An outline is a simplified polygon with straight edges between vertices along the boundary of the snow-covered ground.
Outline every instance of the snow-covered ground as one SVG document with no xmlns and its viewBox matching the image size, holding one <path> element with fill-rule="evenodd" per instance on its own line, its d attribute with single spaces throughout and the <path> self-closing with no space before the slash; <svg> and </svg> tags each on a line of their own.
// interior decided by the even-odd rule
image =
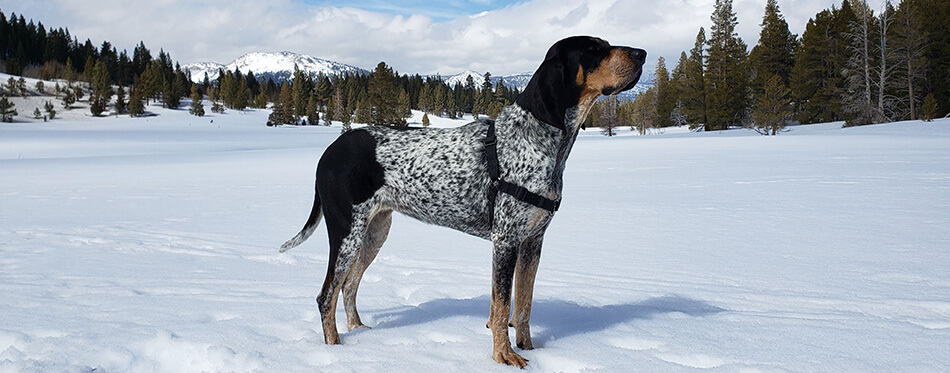
<svg viewBox="0 0 950 373">
<path fill-rule="evenodd" d="M 375 329 L 342 333 L 342 346 L 325 346 L 314 300 L 326 270 L 326 234 L 323 228 L 301 247 L 281 255 L 276 248 L 300 229 L 311 207 L 314 166 L 322 151 L 340 133 L 340 127 L 264 127 L 267 111 L 230 112 L 200 118 L 152 107 L 159 116 L 144 118 L 92 118 L 66 111 L 62 119 L 0 125 L 0 371 L 142 372 L 235 371 L 516 371 L 492 362 L 488 318 L 491 248 L 488 242 L 396 215 L 390 238 L 364 278 L 359 301 L 363 321 Z M 596 131 L 582 132 L 567 167 L 564 202 L 546 236 L 532 320 L 536 350 L 524 351 L 529 371 L 845 371 L 950 371 L 950 160 L 950 119 L 931 123 L 909 122 L 841 130 L 840 123 L 797 127 L 775 138 L 744 131 L 696 134 L 679 131 L 640 137 L 623 128 L 619 137 L 605 138 Z M 346 330 L 340 306 L 339 329 Z M 433 117 L 437 125 L 453 124 Z"/>
</svg>

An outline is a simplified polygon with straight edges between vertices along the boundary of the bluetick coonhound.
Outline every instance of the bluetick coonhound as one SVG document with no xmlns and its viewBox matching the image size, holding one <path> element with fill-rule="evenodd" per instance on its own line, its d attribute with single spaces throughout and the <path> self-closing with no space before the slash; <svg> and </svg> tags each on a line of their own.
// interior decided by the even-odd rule
<svg viewBox="0 0 950 373">
<path fill-rule="evenodd" d="M 349 330 L 365 327 L 356 310 L 356 295 L 363 273 L 373 261 L 388 235 L 394 210 L 427 223 L 449 227 L 490 241 L 494 244 L 490 316 L 488 324 L 493 336 L 493 357 L 497 362 L 522 367 L 528 362 L 511 348 L 507 327 L 516 329 L 516 345 L 523 350 L 532 350 L 529 322 L 535 277 L 544 234 L 561 200 L 563 169 L 579 130 L 596 98 L 631 89 L 639 79 L 646 56 L 645 50 L 612 45 L 599 38 L 580 36 L 563 39 L 552 46 L 522 94 L 493 121 L 481 120 L 453 129 L 400 129 L 372 126 L 345 132 L 325 150 L 317 166 L 315 196 L 312 211 L 302 230 L 280 248 L 281 253 L 299 245 L 314 232 L 322 216 L 326 221 L 329 240 L 329 260 L 325 281 L 317 299 L 327 345 L 341 343 L 334 318 L 338 295 L 342 289 Z"/>
</svg>

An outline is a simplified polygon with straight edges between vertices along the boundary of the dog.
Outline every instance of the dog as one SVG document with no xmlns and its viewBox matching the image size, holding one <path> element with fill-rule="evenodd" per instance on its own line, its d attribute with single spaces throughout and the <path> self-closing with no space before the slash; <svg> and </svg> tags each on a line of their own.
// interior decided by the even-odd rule
<svg viewBox="0 0 950 373">
<path fill-rule="evenodd" d="M 491 241 L 494 246 L 489 326 L 493 336 L 493 359 L 498 362 L 523 368 L 528 361 L 512 350 L 507 327 L 515 327 L 517 347 L 524 350 L 533 349 L 529 327 L 534 282 L 540 256 L 543 236 L 560 202 L 564 167 L 580 128 L 595 101 L 601 96 L 615 94 L 632 88 L 641 77 L 646 50 L 612 45 L 602 39 L 579 35 L 556 41 L 516 102 L 504 108 L 495 121 L 481 120 L 453 129 L 397 129 L 380 126 L 370 126 L 345 132 L 327 148 L 317 164 L 314 203 L 309 217 L 302 230 L 279 249 L 282 253 L 302 243 L 313 233 L 322 217 L 326 222 L 329 240 L 329 257 L 326 277 L 317 299 L 326 344 L 340 344 L 334 312 L 341 289 L 349 331 L 364 327 L 356 308 L 356 296 L 361 278 L 388 236 L 393 210 L 428 223 L 448 227 Z"/>
</svg>

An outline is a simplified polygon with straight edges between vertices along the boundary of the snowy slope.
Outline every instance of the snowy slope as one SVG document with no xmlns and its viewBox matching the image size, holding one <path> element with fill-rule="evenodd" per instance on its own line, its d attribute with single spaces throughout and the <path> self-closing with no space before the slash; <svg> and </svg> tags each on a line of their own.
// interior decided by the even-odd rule
<svg viewBox="0 0 950 373">
<path fill-rule="evenodd" d="M 191 72 L 192 81 L 201 82 L 206 72 L 210 80 L 217 80 L 219 68 L 231 71 L 238 69 L 243 73 L 253 72 L 257 78 L 272 79 L 279 82 L 288 79 L 292 79 L 295 65 L 302 71 L 316 75 L 320 74 L 329 75 L 340 75 L 346 73 L 357 73 L 364 74 L 369 72 L 359 68 L 341 63 L 296 53 L 283 51 L 278 53 L 270 53 L 256 52 L 247 54 L 226 65 L 206 62 L 184 65 L 182 68 Z"/>
<path fill-rule="evenodd" d="M 314 301 L 326 268 L 326 236 L 323 226 L 301 247 L 281 255 L 276 248 L 300 228 L 310 210 L 314 164 L 340 127 L 264 127 L 267 111 L 230 112 L 199 118 L 151 106 L 159 116 L 139 119 L 78 117 L 69 120 L 0 125 L 0 361 L 0 371 L 163 372 L 236 371 L 517 371 L 493 363 L 487 321 L 491 249 L 488 242 L 396 215 L 389 240 L 364 278 L 359 303 L 364 322 L 375 329 L 342 333 L 342 346 L 325 346 Z M 522 352 L 530 361 L 527 372 L 625 371 L 947 371 L 950 367 L 950 229 L 950 119 L 932 123 L 910 122 L 841 130 L 840 123 L 800 127 L 774 138 L 743 131 L 637 136 L 626 130 L 612 139 L 590 130 L 581 134 L 566 169 L 564 202 L 548 232 L 537 283 L 532 328 L 537 350 Z"/>
</svg>

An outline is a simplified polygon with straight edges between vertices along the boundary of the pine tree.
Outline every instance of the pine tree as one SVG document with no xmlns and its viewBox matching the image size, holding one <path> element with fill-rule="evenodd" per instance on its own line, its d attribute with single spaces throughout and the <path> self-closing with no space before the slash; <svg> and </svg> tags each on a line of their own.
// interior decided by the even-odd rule
<svg viewBox="0 0 950 373">
<path fill-rule="evenodd" d="M 131 90 L 128 106 L 128 114 L 132 117 L 141 117 L 145 115 L 145 99 L 137 88 L 136 90 Z"/>
<path fill-rule="evenodd" d="M 634 100 L 633 105 L 632 122 L 633 128 L 637 130 L 640 135 L 645 135 L 648 129 L 656 127 L 657 117 L 656 104 L 657 98 L 656 89 L 652 87 L 637 96 Z"/>
<path fill-rule="evenodd" d="M 244 111 L 247 108 L 249 100 L 250 92 L 249 88 L 247 87 L 246 80 L 242 78 L 243 79 L 236 79 L 233 94 L 232 109 Z"/>
<path fill-rule="evenodd" d="M 77 79 L 77 74 L 71 58 L 67 58 L 65 66 L 64 80 L 65 79 L 69 85 Z"/>
<path fill-rule="evenodd" d="M 180 67 L 176 64 L 173 74 L 171 89 L 169 93 L 175 97 L 167 100 L 169 107 L 176 108 L 180 106 L 182 98 L 188 95 L 193 84 L 190 79 Z M 242 103 L 245 109 L 247 105 L 247 94 L 245 90 Z"/>
<path fill-rule="evenodd" d="M 105 109 L 113 94 L 110 77 L 105 65 L 102 61 L 98 61 L 92 64 L 91 70 L 87 70 L 87 74 L 91 83 L 92 91 L 90 94 L 90 110 L 93 116 L 99 116 Z"/>
<path fill-rule="evenodd" d="M 406 116 L 404 110 L 400 108 L 398 100 L 399 92 L 396 76 L 392 69 L 383 62 L 380 62 L 374 71 L 369 75 L 368 98 L 368 103 L 371 109 L 370 118 L 370 124 L 377 125 L 403 126 L 406 125 Z"/>
<path fill-rule="evenodd" d="M 268 117 L 267 126 L 278 126 L 284 124 L 285 112 L 285 108 L 283 102 L 282 104 L 279 100 L 274 102 L 271 113 Z M 214 111 L 214 108 L 211 109 Z"/>
<path fill-rule="evenodd" d="M 121 86 L 119 86 L 116 95 L 116 102 L 114 106 L 117 115 L 126 113 L 128 109 L 128 104 L 126 101 L 126 94 L 125 89 Z"/>
<path fill-rule="evenodd" d="M 4 96 L 0 96 L 0 121 L 5 122 L 12 122 L 14 116 L 18 115 L 18 113 L 13 102 L 8 99 L 6 95 L 2 95 Z"/>
<path fill-rule="evenodd" d="M 794 59 L 795 51 L 798 43 L 796 36 L 789 31 L 788 25 L 781 13 L 776 0 L 768 0 L 766 6 L 758 44 L 752 49 L 749 58 L 752 75 L 751 84 L 754 97 L 762 93 L 767 82 L 773 74 L 780 77 L 782 85 L 788 86 Z"/>
<path fill-rule="evenodd" d="M 43 116 L 39 108 L 37 107 L 38 108 L 34 108 L 33 117 L 35 119 L 42 119 L 43 117 Z"/>
<path fill-rule="evenodd" d="M 689 56 L 683 68 L 683 82 L 679 89 L 678 101 L 682 102 L 682 111 L 691 129 L 695 130 L 704 127 L 706 120 L 706 106 L 704 64 L 704 47 L 706 43 L 705 31 L 701 27 L 695 40 L 694 46 L 690 51 Z"/>
<path fill-rule="evenodd" d="M 928 122 L 933 121 L 933 119 L 937 117 L 937 112 L 938 108 L 936 99 L 933 93 L 929 93 L 924 99 L 922 107 L 923 114 L 922 119 Z"/>
<path fill-rule="evenodd" d="M 290 82 L 285 80 L 281 86 L 279 97 L 279 107 L 275 106 L 274 112 L 275 114 L 275 120 L 277 124 L 296 124 L 298 119 L 294 114 L 292 88 Z"/>
<path fill-rule="evenodd" d="M 782 82 L 782 77 L 776 74 L 768 80 L 763 88 L 763 92 L 759 95 L 755 106 L 752 113 L 752 128 L 762 135 L 775 135 L 785 127 L 787 121 L 790 119 L 792 111 L 790 95 L 790 91 Z"/>
<path fill-rule="evenodd" d="M 64 93 L 62 99 L 62 104 L 65 109 L 69 110 L 76 101 L 76 98 L 73 92 L 74 92 L 71 86 L 67 86 L 64 90 Z"/>
<path fill-rule="evenodd" d="M 72 87 L 73 93 L 74 96 L 76 101 L 77 101 L 81 100 L 84 96 L 84 92 L 81 85 L 77 84 L 77 85 Z"/>
<path fill-rule="evenodd" d="M 164 86 L 164 75 L 158 62 L 153 61 L 148 63 L 145 72 L 142 73 L 137 84 L 136 91 L 138 91 L 139 97 L 145 100 L 145 104 L 159 93 Z"/>
<path fill-rule="evenodd" d="M 201 94 L 199 93 L 197 85 L 193 84 L 191 90 L 191 95 L 190 97 L 192 102 L 189 109 L 189 113 L 196 116 L 201 117 L 205 115 L 205 111 L 203 107 L 203 102 Z"/>
<path fill-rule="evenodd" d="M 716 0 L 715 9 L 711 17 L 713 22 L 709 42 L 709 53 L 706 66 L 706 111 L 707 121 L 705 130 L 709 131 L 726 129 L 731 125 L 742 122 L 747 105 L 747 97 L 748 79 L 745 66 L 747 58 L 746 44 L 741 40 L 735 30 L 737 23 L 736 15 L 732 8 L 732 0 Z"/>
<path fill-rule="evenodd" d="M 265 90 L 264 89 L 260 89 L 259 93 L 255 97 L 254 102 L 254 106 L 255 108 L 264 109 L 267 107 L 268 102 L 268 98 Z"/>
<path fill-rule="evenodd" d="M 28 92 L 26 83 L 25 79 L 21 76 L 17 81 L 17 89 L 19 90 L 21 97 L 25 98 L 26 97 L 28 96 Z"/>
<path fill-rule="evenodd" d="M 430 120 L 427 113 L 424 113 L 422 118 L 422 122 L 421 122 L 423 127 L 428 127 L 430 124 Z"/>
<path fill-rule="evenodd" d="M 54 119 L 56 115 L 56 111 L 54 106 L 51 101 L 46 101 L 45 105 L 44 103 L 44 108 L 46 112 L 49 119 Z"/>
<path fill-rule="evenodd" d="M 295 65 L 295 69 L 293 75 L 293 79 L 291 87 L 291 105 L 293 112 L 295 118 L 301 118 L 307 115 L 308 109 L 308 103 L 310 102 L 312 87 L 312 80 L 302 71 Z"/>
<path fill-rule="evenodd" d="M 663 57 L 659 57 L 657 63 L 655 74 L 654 87 L 656 88 L 657 100 L 657 118 L 656 127 L 667 127 L 671 125 L 670 116 L 676 104 L 676 99 L 675 90 L 670 80 L 669 74 Z M 616 115 L 616 105 L 613 105 L 613 115 Z"/>
<path fill-rule="evenodd" d="M 399 94 L 397 98 L 397 108 L 401 113 L 403 118 L 411 117 L 411 110 L 410 97 L 408 93 L 404 90 L 400 89 Z"/>
<path fill-rule="evenodd" d="M 365 123 L 369 124 L 372 120 L 371 115 L 371 109 L 369 105 L 366 101 L 366 99 L 361 98 L 357 103 L 355 110 L 355 123 Z"/>
<path fill-rule="evenodd" d="M 316 100 L 317 103 L 321 108 L 326 106 L 330 99 L 333 91 L 333 85 L 329 77 L 325 75 L 321 74 L 318 78 L 316 83 L 316 87 L 309 87 L 311 90 L 315 90 Z M 314 84 L 311 81 L 311 86 Z"/>
<path fill-rule="evenodd" d="M 898 64 L 896 74 L 902 83 L 898 90 L 904 99 L 903 105 L 906 109 L 899 116 L 909 115 L 909 119 L 914 120 L 918 119 L 918 110 L 920 87 L 924 83 L 925 74 L 929 64 L 925 54 L 928 41 L 928 34 L 923 28 L 925 16 L 918 1 L 902 1 L 899 6 L 895 15 L 894 34 L 892 43 L 896 57 L 895 62 Z"/>
<path fill-rule="evenodd" d="M 790 78 L 790 86 L 796 107 L 796 119 L 803 123 L 815 123 L 835 121 L 843 118 L 843 108 L 842 97 L 845 90 L 845 83 L 841 73 L 848 59 L 847 41 L 850 25 L 856 18 L 848 0 L 843 0 L 841 8 L 836 10 L 824 10 L 809 21 L 802 35 L 800 46 L 797 51 Z"/>
<path fill-rule="evenodd" d="M 18 94 L 19 90 L 17 83 L 14 77 L 11 76 L 7 81 L 7 84 L 4 86 L 4 90 L 9 94 L 15 95 Z"/>
<path fill-rule="evenodd" d="M 320 119 L 319 108 L 320 107 L 317 96 L 315 91 L 311 93 L 307 106 L 307 113 L 308 119 L 312 125 L 318 124 Z M 333 115 L 331 106 L 328 101 L 326 106 L 327 108 L 326 112 L 323 116 L 324 124 L 328 126 L 332 125 L 332 117 Z"/>
<path fill-rule="evenodd" d="M 903 0 L 902 3 L 911 2 L 921 7 L 921 13 L 925 15 L 920 22 L 920 27 L 927 34 L 928 39 L 924 54 L 928 62 L 925 83 L 921 90 L 933 94 L 937 104 L 936 116 L 941 117 L 950 112 L 950 26 L 946 20 L 950 18 L 950 2 L 943 0 Z"/>
<path fill-rule="evenodd" d="M 345 104 L 346 97 L 343 93 L 344 89 L 342 80 L 337 80 L 334 86 L 330 102 L 328 105 L 327 116 L 329 116 L 328 120 L 334 120 L 343 122 L 345 117 L 349 117 L 346 111 L 346 102 Z"/>
</svg>

